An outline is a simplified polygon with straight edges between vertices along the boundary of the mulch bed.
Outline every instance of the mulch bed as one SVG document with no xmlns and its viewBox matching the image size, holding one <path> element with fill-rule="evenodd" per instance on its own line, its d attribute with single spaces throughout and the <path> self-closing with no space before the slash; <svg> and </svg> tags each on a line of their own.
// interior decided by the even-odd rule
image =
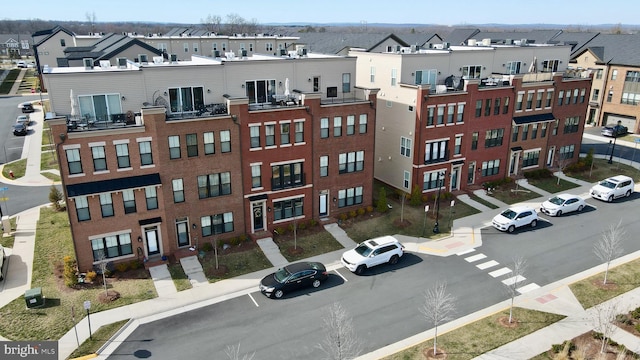
<svg viewBox="0 0 640 360">
<path fill-rule="evenodd" d="M 438 360 L 442 360 L 447 359 L 448 355 L 447 354 L 444 350 L 440 348 L 436 348 L 436 351 L 434 355 L 434 347 L 430 347 L 425 349 L 422 352 L 424 358 L 428 360 L 436 359 Z"/>
</svg>

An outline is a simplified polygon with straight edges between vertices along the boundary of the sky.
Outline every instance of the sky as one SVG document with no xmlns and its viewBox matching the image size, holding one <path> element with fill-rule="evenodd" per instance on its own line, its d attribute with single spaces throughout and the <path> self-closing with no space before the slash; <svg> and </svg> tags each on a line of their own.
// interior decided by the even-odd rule
<svg viewBox="0 0 640 360">
<path fill-rule="evenodd" d="M 285 23 L 366 23 L 459 25 L 474 24 L 558 24 L 578 26 L 606 24 L 640 25 L 640 0 L 530 0 L 526 1 L 506 0 L 300 0 L 186 0 L 180 1 L 158 0 L 108 0 L 104 1 L 52 0 L 40 0 L 27 6 L 20 1 L 3 1 L 1 18 L 15 20 L 40 19 L 44 20 L 87 21 L 87 14 L 94 14 L 97 22 L 131 21 L 142 22 L 165 22 L 185 24 L 198 24 L 209 15 L 218 15 L 225 20 L 229 14 L 236 14 L 248 21 L 256 20 L 258 24 Z"/>
</svg>

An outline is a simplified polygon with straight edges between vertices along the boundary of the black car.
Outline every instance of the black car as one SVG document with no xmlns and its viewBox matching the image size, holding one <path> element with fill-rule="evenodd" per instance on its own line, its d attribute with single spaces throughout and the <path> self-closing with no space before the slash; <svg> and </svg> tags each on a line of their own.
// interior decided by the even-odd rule
<svg viewBox="0 0 640 360">
<path fill-rule="evenodd" d="M 28 102 L 21 104 L 22 113 L 31 113 L 35 112 L 35 110 L 32 104 Z"/>
<path fill-rule="evenodd" d="M 24 123 L 16 123 L 13 127 L 13 134 L 17 136 L 26 136 L 28 133 L 28 128 L 26 124 Z"/>
<path fill-rule="evenodd" d="M 320 286 L 322 282 L 326 280 L 328 276 L 325 266 L 321 263 L 317 262 L 301 262 L 290 264 L 263 278 L 260 283 L 259 287 L 261 292 L 265 295 L 272 298 L 280 298 L 286 293 L 302 288 L 311 287 L 316 288 Z"/>
<path fill-rule="evenodd" d="M 627 134 L 629 129 L 625 126 L 621 125 L 617 124 L 619 125 L 609 126 L 605 126 L 601 131 L 601 135 L 611 137 L 619 137 Z"/>
</svg>

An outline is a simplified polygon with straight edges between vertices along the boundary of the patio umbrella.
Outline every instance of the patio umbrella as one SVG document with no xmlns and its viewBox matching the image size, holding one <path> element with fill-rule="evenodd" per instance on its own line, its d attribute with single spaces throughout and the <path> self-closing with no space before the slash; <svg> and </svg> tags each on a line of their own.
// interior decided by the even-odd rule
<svg viewBox="0 0 640 360">
<path fill-rule="evenodd" d="M 287 77 L 285 80 L 285 87 L 284 94 L 286 97 L 290 96 L 289 85 L 289 80 Z"/>
<path fill-rule="evenodd" d="M 536 73 L 537 71 L 537 58 L 535 55 L 529 69 L 530 74 L 531 73 Z"/>
<path fill-rule="evenodd" d="M 73 90 L 72 88 L 70 91 L 70 99 L 71 111 L 70 115 L 71 119 L 77 119 L 79 115 L 79 113 L 76 101 Z"/>
</svg>

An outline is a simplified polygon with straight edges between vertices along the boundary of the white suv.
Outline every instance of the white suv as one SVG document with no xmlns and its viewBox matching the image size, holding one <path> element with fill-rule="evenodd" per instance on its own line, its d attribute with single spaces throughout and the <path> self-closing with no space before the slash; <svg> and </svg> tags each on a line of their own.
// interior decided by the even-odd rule
<svg viewBox="0 0 640 360">
<path fill-rule="evenodd" d="M 629 197 L 634 191 L 634 182 L 632 178 L 624 175 L 620 175 L 611 177 L 601 181 L 590 189 L 590 195 L 594 198 L 610 202 L 617 198 L 624 197 L 622 196 Z"/>
<path fill-rule="evenodd" d="M 396 264 L 403 255 L 404 247 L 398 240 L 391 236 L 382 236 L 384 237 L 375 238 L 361 243 L 355 248 L 344 253 L 341 260 L 342 264 L 351 271 L 359 275 L 368 268 L 385 263 Z"/>
<path fill-rule="evenodd" d="M 505 210 L 493 218 L 492 225 L 500 231 L 505 231 L 512 233 L 516 228 L 528 225 L 532 227 L 536 226 L 539 219 L 536 211 L 532 208 L 525 206 L 517 206 Z"/>
</svg>

